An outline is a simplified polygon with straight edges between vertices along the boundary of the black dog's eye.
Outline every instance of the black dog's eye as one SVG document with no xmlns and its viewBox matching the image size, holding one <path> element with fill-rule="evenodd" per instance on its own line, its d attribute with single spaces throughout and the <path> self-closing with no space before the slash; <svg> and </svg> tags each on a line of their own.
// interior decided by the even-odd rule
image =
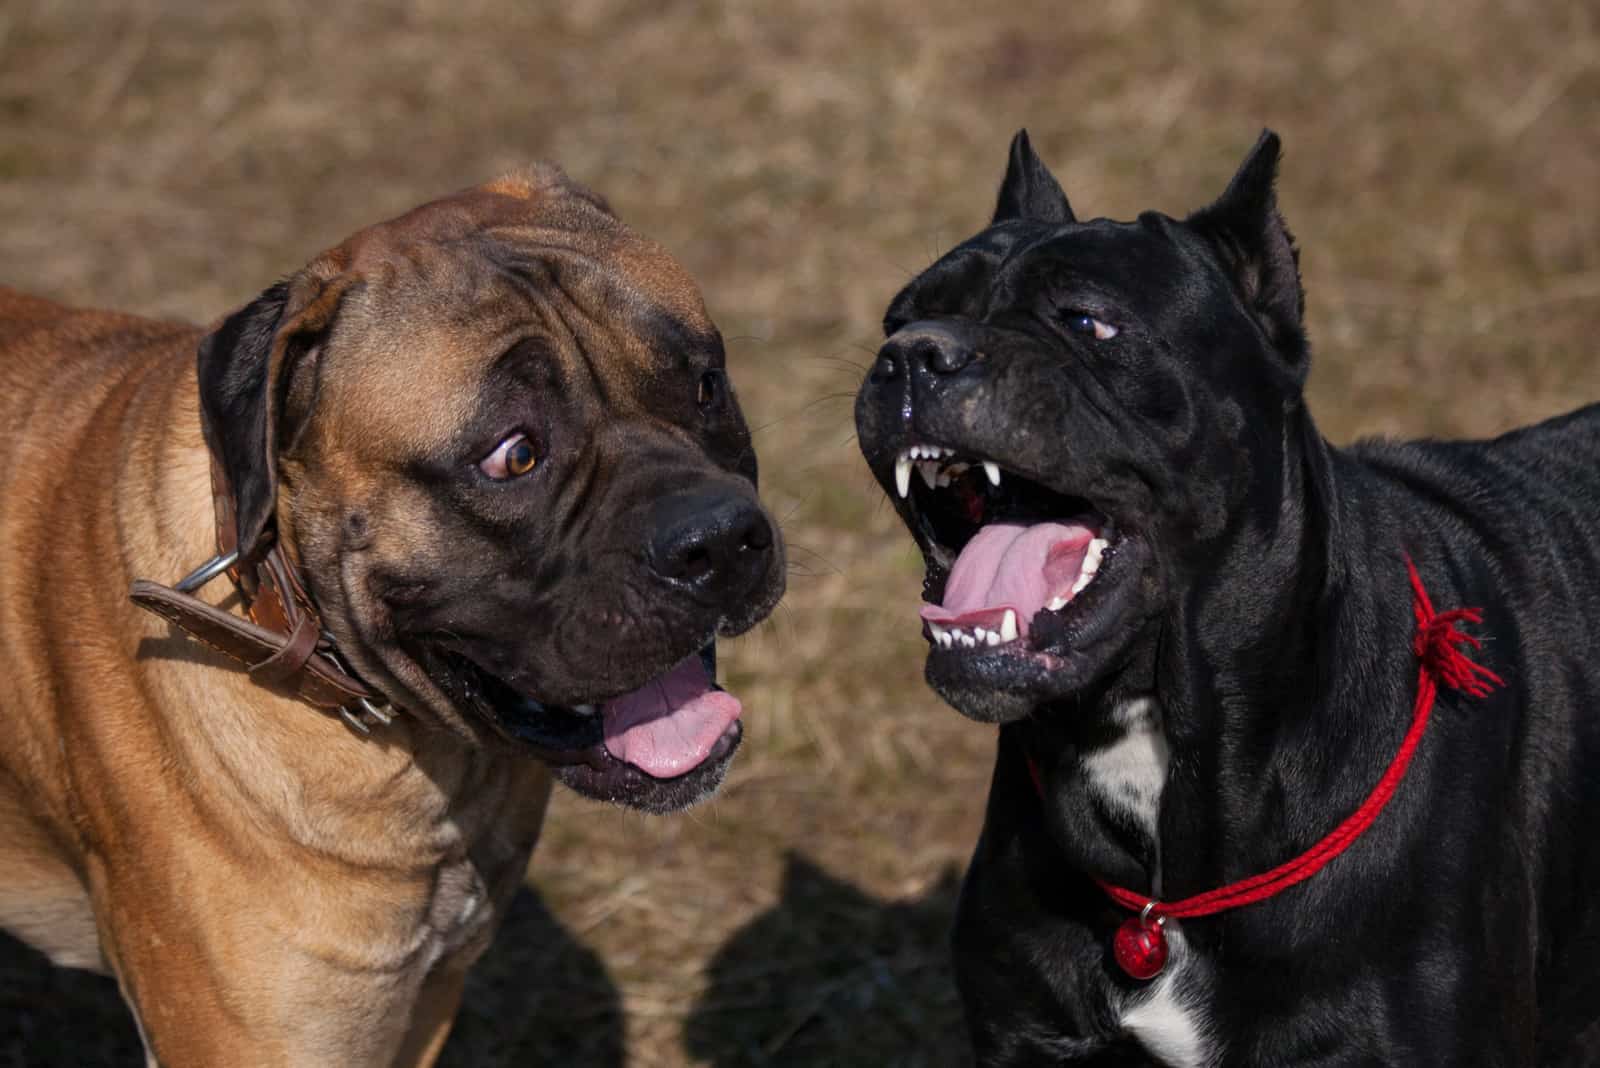
<svg viewBox="0 0 1600 1068">
<path fill-rule="evenodd" d="M 720 405 L 725 394 L 725 376 L 723 371 L 713 369 L 705 372 L 700 378 L 697 399 L 701 410 L 709 412 Z"/>
<path fill-rule="evenodd" d="M 1086 313 L 1077 311 L 1066 311 L 1060 315 L 1061 320 L 1069 331 L 1087 336 L 1092 336 L 1095 340 L 1105 341 L 1116 337 L 1120 331 L 1115 327 Z"/>
</svg>

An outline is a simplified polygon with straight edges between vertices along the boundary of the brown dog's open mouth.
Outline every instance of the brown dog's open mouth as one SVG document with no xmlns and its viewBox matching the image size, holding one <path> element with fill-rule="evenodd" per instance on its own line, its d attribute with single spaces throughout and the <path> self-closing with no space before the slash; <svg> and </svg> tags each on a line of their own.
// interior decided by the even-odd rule
<svg viewBox="0 0 1600 1068">
<path fill-rule="evenodd" d="M 632 692 L 605 703 L 601 712 L 605 750 L 613 757 L 659 779 L 674 779 L 702 765 L 739 720 L 743 708 L 736 697 L 717 686 L 706 662 L 715 652 L 688 656 L 675 667 Z"/>
<path fill-rule="evenodd" d="M 552 705 L 529 697 L 456 650 L 437 649 L 430 654 L 431 674 L 456 704 L 474 712 L 502 734 L 526 746 L 557 767 L 563 782 L 590 796 L 655 810 L 683 807 L 714 789 L 742 735 L 740 701 L 716 684 L 715 642 L 632 691 L 602 702 L 569 706 Z"/>
</svg>

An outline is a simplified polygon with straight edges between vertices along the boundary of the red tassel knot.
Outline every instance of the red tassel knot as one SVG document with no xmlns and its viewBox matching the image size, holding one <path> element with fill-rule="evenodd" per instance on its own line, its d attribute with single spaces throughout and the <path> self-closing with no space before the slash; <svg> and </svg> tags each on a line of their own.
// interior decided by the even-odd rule
<svg viewBox="0 0 1600 1068">
<path fill-rule="evenodd" d="M 1503 684 L 1502 678 L 1494 672 L 1470 660 L 1461 650 L 1460 646 L 1469 646 L 1475 650 L 1483 648 L 1478 639 L 1459 630 L 1456 623 L 1482 623 L 1482 611 L 1477 608 L 1462 608 L 1440 613 L 1435 612 L 1413 562 L 1407 557 L 1407 564 L 1413 592 L 1413 606 L 1418 628 L 1413 640 L 1413 651 L 1420 661 L 1423 672 L 1438 683 L 1476 698 L 1486 697 L 1495 685 Z"/>
</svg>

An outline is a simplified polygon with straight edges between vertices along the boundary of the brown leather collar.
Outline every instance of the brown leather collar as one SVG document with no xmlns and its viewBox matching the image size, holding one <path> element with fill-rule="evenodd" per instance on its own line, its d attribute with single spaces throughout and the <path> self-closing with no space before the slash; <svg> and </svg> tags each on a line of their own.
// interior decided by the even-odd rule
<svg viewBox="0 0 1600 1068">
<path fill-rule="evenodd" d="M 255 682 L 277 692 L 296 697 L 322 710 L 338 712 L 352 727 L 369 734 L 368 718 L 388 724 L 395 706 L 345 668 L 296 567 L 286 555 L 273 530 L 247 559 L 239 559 L 233 497 L 225 474 L 213 456 L 211 474 L 219 554 L 171 587 L 145 579 L 134 580 L 130 593 L 132 602 L 182 628 L 190 637 L 240 663 Z M 238 591 L 248 619 L 205 603 L 191 594 L 225 571 Z"/>
</svg>

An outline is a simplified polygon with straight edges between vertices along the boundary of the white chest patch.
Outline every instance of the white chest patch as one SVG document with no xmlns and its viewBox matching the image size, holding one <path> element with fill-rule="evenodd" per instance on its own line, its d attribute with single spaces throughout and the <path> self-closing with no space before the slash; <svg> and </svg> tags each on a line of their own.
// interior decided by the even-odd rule
<svg viewBox="0 0 1600 1068">
<path fill-rule="evenodd" d="M 1208 1041 L 1203 1000 L 1202 963 L 1190 950 L 1178 921 L 1168 920 L 1165 926 L 1170 958 L 1161 976 L 1145 989 L 1127 998 L 1119 1008 L 1119 1023 L 1153 1055 L 1172 1068 L 1207 1068 L 1217 1062 L 1214 1044 Z M 1082 757 L 1083 771 L 1093 791 L 1107 806 L 1129 815 L 1154 843 L 1156 866 L 1152 880 L 1159 895 L 1161 882 L 1158 816 L 1169 764 L 1169 752 L 1159 706 L 1152 697 L 1129 700 L 1113 710 L 1113 721 L 1125 731 L 1115 743 Z"/>
<path fill-rule="evenodd" d="M 1129 812 L 1150 836 L 1155 839 L 1160 800 L 1168 769 L 1169 754 L 1159 708 L 1153 698 L 1145 697 L 1124 702 L 1113 711 L 1113 721 L 1125 730 L 1117 742 L 1082 757 L 1082 766 L 1092 788 L 1109 806 Z"/>
<path fill-rule="evenodd" d="M 1136 1037 L 1150 1053 L 1172 1068 L 1207 1068 L 1216 1063 L 1215 1051 L 1207 1040 L 1203 1006 L 1191 983 L 1199 963 L 1189 950 L 1178 921 L 1168 919 L 1164 927 L 1169 949 L 1168 963 L 1161 976 L 1146 990 L 1129 998 L 1120 1011 L 1120 1022 L 1124 1030 Z"/>
</svg>

